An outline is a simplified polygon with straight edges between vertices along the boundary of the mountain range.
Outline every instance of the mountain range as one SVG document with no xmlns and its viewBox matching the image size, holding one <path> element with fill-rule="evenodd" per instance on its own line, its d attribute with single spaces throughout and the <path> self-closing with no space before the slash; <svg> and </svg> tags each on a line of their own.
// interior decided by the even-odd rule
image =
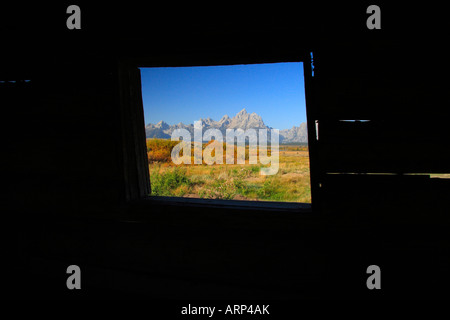
<svg viewBox="0 0 450 320">
<path fill-rule="evenodd" d="M 211 128 L 220 130 L 225 140 L 226 133 L 226 129 L 241 129 L 245 130 L 250 129 L 268 129 L 272 129 L 271 127 L 267 126 L 259 115 L 253 112 L 249 114 L 245 108 L 231 118 L 227 115 L 224 115 L 219 121 L 215 121 L 209 117 L 205 119 L 200 119 L 203 127 L 203 132 Z M 180 122 L 180 123 L 174 125 L 170 125 L 163 121 L 161 121 L 156 124 L 146 124 L 145 129 L 147 138 L 155 138 L 170 139 L 172 132 L 176 129 L 187 129 L 193 137 L 194 128 L 193 124 L 186 125 Z M 307 126 L 305 121 L 298 126 L 294 126 L 290 129 L 284 129 L 279 131 L 279 139 L 280 143 L 307 143 Z M 270 141 L 270 135 L 268 139 Z"/>
</svg>

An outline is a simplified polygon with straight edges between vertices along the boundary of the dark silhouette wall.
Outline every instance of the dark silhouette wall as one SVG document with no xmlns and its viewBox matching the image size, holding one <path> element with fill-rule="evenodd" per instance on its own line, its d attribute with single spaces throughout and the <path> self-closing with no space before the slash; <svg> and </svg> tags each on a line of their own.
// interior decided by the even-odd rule
<svg viewBox="0 0 450 320">
<path fill-rule="evenodd" d="M 411 173 L 449 173 L 447 72 L 448 68 L 445 34 L 433 9 L 409 7 L 406 11 L 382 5 L 382 30 L 368 30 L 365 25 L 367 5 L 354 6 L 302 6 L 294 12 L 287 8 L 263 14 L 254 11 L 225 14 L 226 10 L 213 13 L 202 11 L 194 15 L 180 14 L 169 11 L 144 11 L 132 6 L 99 8 L 82 4 L 82 30 L 67 30 L 65 26 L 65 7 L 10 8 L 2 19 L 7 31 L 0 61 L 0 94 L 5 144 L 1 157 L 5 160 L 3 180 L 6 187 L 3 204 L 6 284 L 2 289 L 13 297 L 94 297 L 215 298 L 409 298 L 448 297 L 449 241 L 448 180 L 404 174 Z M 308 99 L 314 119 L 320 121 L 315 166 L 317 183 L 314 213 L 302 214 L 205 207 L 132 204 L 125 202 L 125 191 L 122 108 L 120 101 L 119 67 L 122 63 L 142 59 L 161 65 L 241 63 L 297 60 L 301 52 L 314 52 L 315 74 Z M 77 292 L 66 289 L 66 267 L 71 264 L 80 265 L 83 290 Z M 382 272 L 382 290 L 367 290 L 367 266 L 380 265 Z M 343 119 L 370 119 L 367 123 L 339 122 Z M 420 26 L 406 17 L 422 17 Z"/>
</svg>

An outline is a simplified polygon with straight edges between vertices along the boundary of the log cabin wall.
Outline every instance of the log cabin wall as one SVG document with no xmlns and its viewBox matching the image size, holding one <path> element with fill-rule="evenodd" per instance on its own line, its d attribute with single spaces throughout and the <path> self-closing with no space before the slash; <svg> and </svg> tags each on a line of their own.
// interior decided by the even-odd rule
<svg viewBox="0 0 450 320">
<path fill-rule="evenodd" d="M 264 16 L 239 14 L 231 19 L 226 15 L 172 15 L 170 10 L 158 17 L 132 6 L 99 8 L 82 4 L 82 30 L 66 30 L 64 7 L 37 6 L 20 15 L 14 7 L 2 21 L 9 29 L 1 57 L 0 96 L 4 122 L 5 200 L 3 206 L 7 280 L 4 288 L 12 297 L 89 298 L 109 297 L 196 298 L 369 298 L 448 297 L 448 203 L 449 181 L 412 173 L 449 173 L 447 72 L 448 65 L 441 26 L 433 24 L 435 11 L 409 8 L 407 12 L 384 5 L 381 30 L 367 30 L 365 6 L 303 6 L 296 13 L 285 9 Z M 314 211 L 309 214 L 301 214 L 239 209 L 127 203 L 133 192 L 130 184 L 139 184 L 133 165 L 137 160 L 129 156 L 130 134 L 124 122 L 128 112 L 122 100 L 121 65 L 142 60 L 157 65 L 199 65 L 296 61 L 305 53 L 313 52 L 314 74 L 307 89 L 309 120 L 318 121 L 318 140 L 310 144 L 314 151 Z M 371 291 L 366 288 L 366 269 L 371 263 L 381 266 L 384 291 Z M 83 290 L 77 292 L 66 290 L 66 269 L 71 263 L 81 266 Z M 427 18 L 431 23 L 405 28 L 407 13 Z M 349 122 L 340 120 L 371 120 L 366 122 Z"/>
</svg>

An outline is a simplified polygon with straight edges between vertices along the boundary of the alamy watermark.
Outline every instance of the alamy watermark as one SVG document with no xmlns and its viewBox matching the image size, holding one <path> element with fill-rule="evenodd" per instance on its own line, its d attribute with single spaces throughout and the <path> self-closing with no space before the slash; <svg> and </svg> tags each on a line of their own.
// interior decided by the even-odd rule
<svg viewBox="0 0 450 320">
<path fill-rule="evenodd" d="M 69 30 L 81 29 L 81 8 L 77 5 L 71 5 L 66 8 L 66 13 L 71 15 L 66 19 L 66 25 Z M 366 9 L 366 13 L 371 15 L 367 18 L 366 25 L 369 30 L 377 29 L 381 29 L 381 11 L 379 6 L 375 5 L 371 5 Z"/>
<path fill-rule="evenodd" d="M 370 265 L 367 269 L 367 274 L 371 274 L 368 278 L 366 282 L 367 288 L 371 290 L 376 289 L 381 289 L 381 270 L 379 266 L 375 265 Z"/>
<path fill-rule="evenodd" d="M 366 13 L 371 15 L 367 18 L 366 25 L 369 30 L 377 29 L 381 29 L 381 10 L 379 6 L 375 5 L 371 5 L 367 7 Z"/>
<path fill-rule="evenodd" d="M 66 25 L 69 30 L 80 29 L 81 29 L 81 10 L 79 6 L 75 5 L 71 5 L 67 7 L 66 12 L 66 13 L 71 15 L 66 19 Z"/>
<path fill-rule="evenodd" d="M 257 164 L 259 159 L 260 164 L 269 166 L 260 168 L 260 175 L 275 175 L 279 169 L 279 129 L 270 129 L 270 139 L 268 139 L 268 129 L 226 129 L 225 140 L 221 131 L 213 128 L 208 129 L 203 133 L 202 121 L 194 121 L 193 137 L 187 129 L 177 129 L 172 132 L 171 141 L 180 141 L 180 136 L 183 140 L 173 148 L 171 154 L 171 159 L 174 164 L 200 164 L 205 163 L 208 165 L 219 164 L 223 164 L 224 156 L 223 152 L 224 146 L 226 150 L 225 159 L 226 164 L 234 164 L 236 159 L 236 164 L 245 164 L 246 158 L 246 143 L 248 140 L 248 164 Z M 203 141 L 211 141 L 211 142 L 203 148 Z M 235 140 L 237 144 L 236 154 L 235 152 Z M 270 141 L 270 148 L 268 151 L 268 144 Z M 192 143 L 193 145 L 193 156 L 192 153 Z"/>
<path fill-rule="evenodd" d="M 81 271 L 79 266 L 75 265 L 71 265 L 67 267 L 66 273 L 71 275 L 67 278 L 66 283 L 66 285 L 69 290 L 77 289 L 81 289 Z"/>
</svg>

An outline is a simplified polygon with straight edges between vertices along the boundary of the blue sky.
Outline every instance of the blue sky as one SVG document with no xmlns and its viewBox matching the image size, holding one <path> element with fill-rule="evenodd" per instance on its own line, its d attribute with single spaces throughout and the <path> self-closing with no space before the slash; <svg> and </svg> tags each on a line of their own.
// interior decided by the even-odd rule
<svg viewBox="0 0 450 320">
<path fill-rule="evenodd" d="M 287 129 L 306 121 L 306 115 L 304 91 L 303 65 L 300 61 L 292 63 L 281 63 L 246 65 L 196 67 L 185 67 L 141 68 L 142 93 L 144 109 L 145 123 L 156 123 L 162 120 L 171 125 L 181 122 L 185 124 L 190 124 L 199 119 L 209 117 L 217 121 L 221 119 L 225 114 L 232 117 L 244 108 L 250 113 L 255 112 L 261 116 L 266 125 L 278 129 Z"/>
</svg>

